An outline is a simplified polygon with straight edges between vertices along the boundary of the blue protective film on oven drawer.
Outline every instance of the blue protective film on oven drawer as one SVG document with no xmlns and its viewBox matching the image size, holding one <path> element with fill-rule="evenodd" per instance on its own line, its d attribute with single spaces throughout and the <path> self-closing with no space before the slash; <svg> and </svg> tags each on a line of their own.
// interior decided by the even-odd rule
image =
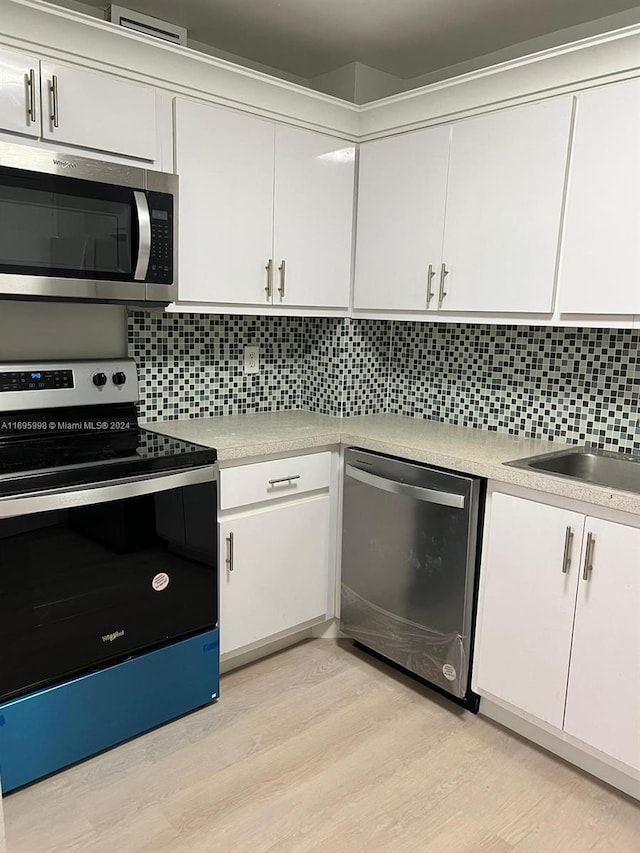
<svg viewBox="0 0 640 853">
<path fill-rule="evenodd" d="M 31 782 L 208 703 L 219 695 L 219 653 L 218 628 L 129 659 L 121 663 L 27 695 L 0 705 L 0 777 L 3 793 Z"/>
</svg>

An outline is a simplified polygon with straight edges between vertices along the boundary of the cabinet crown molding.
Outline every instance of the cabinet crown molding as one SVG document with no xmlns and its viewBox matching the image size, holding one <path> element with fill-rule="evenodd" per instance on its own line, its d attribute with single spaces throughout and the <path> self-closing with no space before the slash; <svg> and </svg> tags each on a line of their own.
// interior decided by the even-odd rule
<svg viewBox="0 0 640 853">
<path fill-rule="evenodd" d="M 482 112 L 640 75 L 640 23 L 533 53 L 363 105 L 357 105 L 189 48 L 156 41 L 134 32 L 115 27 L 112 23 L 38 0 L 3 0 L 3 32 L 0 43 L 138 80 L 163 89 L 263 115 L 282 121 L 360 141 L 452 120 Z"/>
</svg>

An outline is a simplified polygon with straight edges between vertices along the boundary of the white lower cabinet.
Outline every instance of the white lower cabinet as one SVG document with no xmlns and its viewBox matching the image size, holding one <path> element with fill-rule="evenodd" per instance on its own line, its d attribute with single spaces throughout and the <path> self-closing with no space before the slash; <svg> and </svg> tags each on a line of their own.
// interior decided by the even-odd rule
<svg viewBox="0 0 640 853">
<path fill-rule="evenodd" d="M 222 550 L 220 590 L 220 640 L 221 654 L 233 651 L 314 619 L 323 617 L 327 609 L 329 514 L 329 495 L 324 495 L 291 505 L 270 507 L 220 524 L 220 538 Z"/>
<path fill-rule="evenodd" d="M 564 725 L 564 730 L 569 734 L 640 771 L 640 529 L 587 517 L 585 534 L 591 537 L 592 544 L 588 577 L 579 582 Z"/>
<path fill-rule="evenodd" d="M 482 640 L 477 652 L 476 664 L 479 685 L 488 692 L 554 726 L 562 728 L 581 542 L 584 518 L 576 513 L 502 494 L 495 494 L 492 501 L 488 545 L 482 570 L 485 575 L 482 621 Z M 566 564 L 564 559 L 566 537 L 573 535 Z"/>
<path fill-rule="evenodd" d="M 255 646 L 315 621 L 321 621 L 331 616 L 330 568 L 332 561 L 334 530 L 330 489 L 331 465 L 330 451 L 285 459 L 273 460 L 221 470 L 220 499 L 222 510 L 220 518 L 220 650 L 224 654 Z"/>
<path fill-rule="evenodd" d="M 481 593 L 478 613 L 474 684 L 479 693 L 530 716 L 636 770 L 640 770 L 640 528 L 588 516 L 582 513 L 495 491 L 491 496 L 481 574 Z"/>
</svg>

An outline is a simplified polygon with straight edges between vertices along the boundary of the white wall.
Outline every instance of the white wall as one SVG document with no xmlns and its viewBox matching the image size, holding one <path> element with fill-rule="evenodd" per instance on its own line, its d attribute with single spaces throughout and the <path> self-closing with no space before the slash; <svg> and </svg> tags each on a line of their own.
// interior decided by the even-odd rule
<svg viewBox="0 0 640 853">
<path fill-rule="evenodd" d="M 589 22 L 560 30 L 523 42 L 511 46 L 495 52 L 402 81 L 404 91 L 408 91 L 437 82 L 449 79 L 480 69 L 485 68 L 520 57 L 528 56 L 541 51 L 640 23 L 640 6 Z"/>
<path fill-rule="evenodd" d="M 52 302 L 45 303 L 0 301 L 0 361 L 118 357 L 127 356 L 127 308 L 115 305 L 99 305 Z"/>
</svg>

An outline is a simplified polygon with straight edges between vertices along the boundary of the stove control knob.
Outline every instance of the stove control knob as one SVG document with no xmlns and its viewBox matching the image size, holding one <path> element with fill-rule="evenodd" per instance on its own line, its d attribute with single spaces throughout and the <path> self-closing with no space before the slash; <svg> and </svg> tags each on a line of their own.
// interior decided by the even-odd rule
<svg viewBox="0 0 640 853">
<path fill-rule="evenodd" d="M 125 373 L 121 371 L 116 371 L 118 372 L 113 373 L 112 378 L 113 383 L 117 386 L 121 386 L 125 384 L 127 378 Z"/>
<path fill-rule="evenodd" d="M 93 384 L 97 387 L 101 387 L 105 385 L 107 381 L 107 375 L 103 372 L 99 372 L 94 374 L 92 378 Z"/>
</svg>

